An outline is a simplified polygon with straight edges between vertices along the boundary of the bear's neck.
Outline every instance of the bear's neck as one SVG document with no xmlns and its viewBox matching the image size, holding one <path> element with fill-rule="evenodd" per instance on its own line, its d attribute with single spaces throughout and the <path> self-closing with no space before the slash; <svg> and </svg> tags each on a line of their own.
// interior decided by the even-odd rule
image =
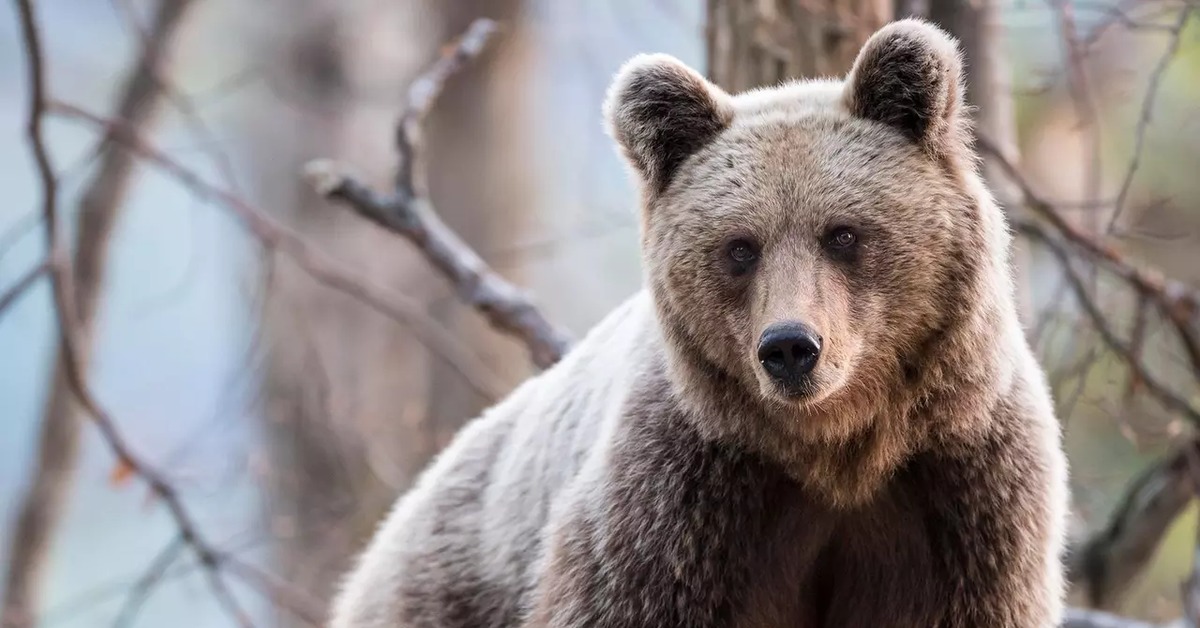
<svg viewBox="0 0 1200 628">
<path fill-rule="evenodd" d="M 978 305 L 954 313 L 932 331 L 917 353 L 894 357 L 885 368 L 885 377 L 864 378 L 815 407 L 801 409 L 767 402 L 737 377 L 707 358 L 676 316 L 659 305 L 658 318 L 665 353 L 664 370 L 675 397 L 704 437 L 755 451 L 783 469 L 793 479 L 835 507 L 851 507 L 869 501 L 901 465 L 933 444 L 980 439 L 989 429 L 993 407 L 1012 389 L 1014 377 L 1012 338 L 1024 343 L 1011 300 L 977 298 L 961 302 Z M 980 277 L 969 290 L 995 290 L 995 277 Z M 809 428 L 817 421 L 832 428 L 815 432 Z"/>
</svg>

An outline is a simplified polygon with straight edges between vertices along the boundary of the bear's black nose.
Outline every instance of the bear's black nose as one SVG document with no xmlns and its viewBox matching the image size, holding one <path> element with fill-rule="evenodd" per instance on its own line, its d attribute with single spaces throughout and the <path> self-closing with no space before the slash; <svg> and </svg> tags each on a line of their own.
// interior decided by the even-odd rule
<svg viewBox="0 0 1200 628">
<path fill-rule="evenodd" d="M 798 384 L 801 378 L 813 370 L 819 358 L 822 338 L 809 327 L 799 322 L 785 322 L 769 326 L 762 334 L 758 350 L 758 357 L 766 372 L 780 383 L 790 388 Z"/>
</svg>

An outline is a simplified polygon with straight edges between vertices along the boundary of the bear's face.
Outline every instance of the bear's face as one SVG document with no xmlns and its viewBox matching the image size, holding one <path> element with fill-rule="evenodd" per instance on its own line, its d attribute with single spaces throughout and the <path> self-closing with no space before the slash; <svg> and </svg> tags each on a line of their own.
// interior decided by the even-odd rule
<svg viewBox="0 0 1200 628">
<path fill-rule="evenodd" d="M 675 182 L 652 204 L 645 226 L 646 261 L 654 292 L 708 358 L 776 404 L 814 405 L 836 394 L 853 378 L 891 367 L 871 360 L 894 361 L 937 320 L 938 292 L 944 280 L 943 263 L 969 234 L 950 217 L 959 198 L 945 176 L 917 147 L 892 134 L 834 119 L 817 117 L 783 123 L 757 120 L 735 124 L 677 171 Z"/>
<path fill-rule="evenodd" d="M 966 146 L 957 48 L 941 31 L 918 21 L 903 21 L 884 28 L 866 44 L 848 80 L 799 83 L 731 97 L 670 57 L 641 56 L 626 66 L 612 88 L 607 109 L 612 132 L 640 178 L 643 190 L 643 248 L 650 286 L 668 338 L 735 381 L 771 409 L 842 417 L 840 422 L 800 431 L 820 437 L 862 431 L 852 413 L 816 412 L 885 392 L 935 335 L 975 256 L 964 254 L 973 247 L 991 248 L 979 224 L 979 209 L 964 190 L 961 172 L 973 168 Z"/>
</svg>

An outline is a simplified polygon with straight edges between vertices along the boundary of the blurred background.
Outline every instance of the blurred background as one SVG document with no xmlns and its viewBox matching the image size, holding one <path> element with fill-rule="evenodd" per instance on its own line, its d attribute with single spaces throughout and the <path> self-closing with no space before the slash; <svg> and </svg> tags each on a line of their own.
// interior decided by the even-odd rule
<svg viewBox="0 0 1200 628">
<path fill-rule="evenodd" d="M 449 77 L 424 126 L 427 193 L 440 217 L 500 275 L 523 288 L 548 319 L 579 336 L 640 285 L 635 193 L 600 121 L 604 90 L 619 64 L 637 52 L 669 52 L 733 91 L 798 77 L 841 75 L 866 36 L 894 17 L 921 15 L 940 23 L 963 41 L 985 173 L 1014 222 L 1023 322 L 1051 380 L 1072 466 L 1071 603 L 1157 623 L 1179 618 L 1195 595 L 1200 407 L 1200 298 L 1200 4 L 1190 0 L 507 0 L 16 0 L 0 12 L 0 343 L 0 626 L 318 626 L 335 583 L 392 502 L 463 423 L 537 369 L 525 345 L 491 326 L 410 242 L 316 192 L 301 174 L 310 159 L 331 158 L 377 189 L 388 191 L 399 164 L 396 125 L 415 77 L 448 53 L 475 18 L 494 18 L 502 26 L 483 53 Z M 57 208 L 72 264 L 47 255 L 43 186 L 27 140 L 32 52 L 41 60 L 48 101 L 43 134 L 56 174 Z M 51 278 L 70 278 L 73 312 L 59 316 Z M 74 350 L 60 352 L 59 319 L 73 320 Z M 83 383 L 104 417 L 76 403 Z M 429 320 L 455 347 L 429 342 Z"/>
</svg>

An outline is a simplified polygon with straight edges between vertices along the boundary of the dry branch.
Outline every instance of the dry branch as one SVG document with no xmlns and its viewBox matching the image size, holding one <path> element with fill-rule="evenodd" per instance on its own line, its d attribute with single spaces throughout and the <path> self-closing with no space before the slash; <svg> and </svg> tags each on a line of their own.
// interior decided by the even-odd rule
<svg viewBox="0 0 1200 628">
<path fill-rule="evenodd" d="M 15 282 L 6 292 L 0 293 L 0 316 L 21 296 L 30 288 L 35 284 L 37 280 L 50 271 L 50 267 L 48 261 L 42 261 L 31 268 Z"/>
<path fill-rule="evenodd" d="M 358 273 L 312 247 L 297 233 L 240 197 L 205 180 L 150 143 L 122 120 L 104 118 L 67 103 L 56 102 L 49 105 L 52 113 L 84 122 L 106 132 L 111 132 L 114 139 L 203 199 L 210 200 L 231 212 L 264 248 L 284 255 L 316 281 L 353 298 L 408 327 L 422 344 L 462 375 L 472 388 L 488 399 L 497 399 L 507 387 L 485 365 L 425 313 L 420 305 L 396 292 L 362 279 Z"/>
<path fill-rule="evenodd" d="M 17 0 L 30 84 L 30 101 L 26 132 L 29 146 L 34 158 L 42 195 L 42 213 L 59 335 L 59 356 L 67 388 L 64 392 L 74 399 L 96 425 L 104 442 L 119 461 L 147 483 L 156 497 L 164 503 L 176 525 L 181 539 L 188 545 L 204 568 L 214 596 L 239 626 L 251 626 L 250 619 L 224 581 L 220 567 L 231 559 L 203 537 L 177 491 L 154 469 L 136 455 L 117 427 L 117 423 L 99 403 L 89 385 L 82 345 L 85 341 L 76 297 L 79 293 L 70 255 L 58 218 L 58 183 L 44 139 L 44 122 L 49 101 L 45 87 L 43 52 L 40 34 L 31 0 Z M 17 590 L 15 598 L 9 581 L 9 597 L 18 603 L 8 607 L 2 619 L 5 628 L 29 626 L 35 623 L 35 611 L 26 590 Z M 291 608 L 293 612 L 316 625 L 319 621 L 320 614 L 307 614 L 313 609 Z"/>
<path fill-rule="evenodd" d="M 9 543 L 6 586 L 0 617 L 22 617 L 14 625 L 35 620 L 47 563 L 47 555 L 69 492 L 78 456 L 81 426 L 60 352 L 48 380 L 50 387 L 42 420 L 38 454 Z M 91 340 L 106 273 L 109 243 L 135 170 L 134 158 L 119 149 L 106 137 L 98 144 L 99 166 L 80 199 L 80 223 L 75 246 L 74 312 L 81 369 L 87 370 Z M 117 115 L 139 130 L 151 123 L 160 100 L 151 74 L 166 55 L 174 35 L 192 2 L 188 0 L 163 0 L 159 5 L 142 54 L 126 80 L 116 109 Z M 63 248 L 58 254 L 65 259 L 51 261 L 65 264 L 70 252 Z M 44 105 L 44 93 L 38 92 L 38 107 Z M 51 274 L 59 269 L 48 265 Z"/>
<path fill-rule="evenodd" d="M 1152 302 L 1172 325 L 1189 360 L 1194 376 L 1200 381 L 1200 341 L 1197 337 L 1195 327 L 1197 313 L 1200 309 L 1200 297 L 1192 287 L 1167 277 L 1155 270 L 1139 268 L 1129 261 L 1118 250 L 1066 220 L 1060 210 L 1037 193 L 1015 165 L 1005 157 L 988 138 L 980 136 L 978 140 L 981 149 L 991 157 L 1021 190 L 1023 203 L 1038 217 L 1043 219 L 1072 246 L 1059 251 L 1071 253 L 1072 257 L 1081 257 L 1105 269 L 1128 284 L 1139 296 Z M 1016 226 L 1037 237 L 1047 232 L 1034 222 L 1024 222 Z"/>
<path fill-rule="evenodd" d="M 1194 497 L 1193 479 L 1188 462 L 1189 453 L 1200 452 L 1200 443 L 1193 441 L 1147 468 L 1132 481 L 1104 527 L 1096 532 L 1080 547 L 1072 552 L 1068 560 L 1069 580 L 1085 592 L 1091 605 L 1101 608 L 1113 608 L 1153 557 L 1165 533 Z"/>
<path fill-rule="evenodd" d="M 428 196 L 424 168 L 424 121 L 446 82 L 468 62 L 480 54 L 497 31 L 496 23 L 482 18 L 474 22 L 458 42 L 409 88 L 406 112 L 402 115 L 397 134 L 397 148 L 400 158 L 395 191 L 389 195 L 377 193 L 351 176 L 342 168 L 327 160 L 314 161 L 306 167 L 306 173 L 316 190 L 324 197 L 347 204 L 363 217 L 409 240 L 457 291 L 464 301 L 481 312 L 494 327 L 523 341 L 529 349 L 534 363 L 544 369 L 559 360 L 570 345 L 569 334 L 549 321 L 523 292 L 492 269 L 442 221 Z"/>
<path fill-rule="evenodd" d="M 177 537 L 170 542 L 157 554 L 144 574 L 130 590 L 113 623 L 113 628 L 122 628 L 133 625 L 142 606 L 149 598 L 153 591 L 163 580 L 171 567 L 186 548 L 186 544 L 182 538 Z"/>
<path fill-rule="evenodd" d="M 1167 278 L 1157 271 L 1138 268 L 1128 261 L 1120 252 L 1097 237 L 1068 222 L 1054 205 L 1037 193 L 1015 164 L 1004 158 L 1003 154 L 989 138 L 980 135 L 978 141 L 981 151 L 994 158 L 1010 179 L 1020 187 L 1023 203 L 1039 217 L 1044 219 L 1091 260 L 1126 281 L 1140 293 L 1153 299 L 1169 314 L 1190 325 L 1199 308 L 1200 298 L 1193 288 L 1181 282 Z"/>
<path fill-rule="evenodd" d="M 234 164 L 230 154 L 219 148 L 220 140 L 200 114 L 195 102 L 179 89 L 172 79 L 157 67 L 146 65 L 147 77 L 153 81 L 158 92 L 166 99 L 183 118 L 198 143 L 208 147 L 208 153 L 226 186 L 238 192 Z M 149 30 L 139 21 L 133 0 L 113 0 L 114 6 L 118 8 L 124 21 L 137 35 L 144 56 L 151 52 L 155 39 L 153 26 Z"/>
<path fill-rule="evenodd" d="M 482 54 L 499 32 L 499 25 L 491 19 L 478 19 L 472 23 L 456 43 L 452 42 L 432 65 L 412 82 L 407 91 L 406 106 L 398 125 L 396 139 L 400 162 L 397 174 L 397 192 L 411 195 L 426 194 L 425 151 L 425 121 L 449 80 Z"/>
<path fill-rule="evenodd" d="M 1178 393 L 1150 373 L 1142 361 L 1140 322 L 1129 341 L 1122 340 L 1110 318 L 1089 293 L 1088 284 L 1074 267 L 1077 259 L 1105 269 L 1131 287 L 1137 296 L 1138 319 L 1144 321 L 1147 305 L 1152 305 L 1171 326 L 1189 362 L 1193 377 L 1200 382 L 1200 341 L 1196 333 L 1197 292 L 1188 285 L 1168 279 L 1158 272 L 1136 266 L 1101 238 L 1071 223 L 1057 207 L 1037 194 L 1015 165 L 1005 157 L 987 137 L 979 137 L 979 145 L 1022 191 L 1024 205 L 1042 221 L 1020 220 L 1014 224 L 1022 234 L 1042 244 L 1054 255 L 1074 296 L 1104 344 L 1127 366 L 1135 383 L 1170 410 L 1188 418 L 1194 426 L 1200 426 L 1200 413 L 1185 396 Z M 1186 461 L 1197 445 L 1193 441 L 1145 471 L 1130 486 L 1108 523 L 1070 556 L 1071 580 L 1084 588 L 1092 604 L 1110 609 L 1148 564 L 1166 531 L 1195 495 Z M 1152 74 L 1137 130 L 1135 152 L 1118 196 L 1112 220 L 1120 213 L 1131 181 L 1138 167 L 1144 137 L 1162 74 L 1177 50 L 1179 35 L 1190 14 L 1191 6 L 1182 9 L 1165 53 Z"/>
<path fill-rule="evenodd" d="M 1104 342 L 1136 376 L 1143 387 L 1165 407 L 1186 417 L 1196 425 L 1200 426 L 1200 412 L 1184 397 L 1172 391 L 1170 387 L 1149 372 L 1139 359 L 1138 349 L 1120 338 L 1100 306 L 1090 295 L 1086 283 L 1073 266 L 1073 260 L 1065 243 L 1049 234 L 1037 223 L 1023 221 L 1015 224 L 1020 232 L 1045 244 L 1047 249 L 1056 257 L 1067 281 L 1082 308 Z"/>
<path fill-rule="evenodd" d="M 386 228 L 409 239 L 457 290 L 462 299 L 479 310 L 494 327 L 521 340 L 528 346 L 534 363 L 541 368 L 549 367 L 560 359 L 570 345 L 567 334 L 549 322 L 521 291 L 490 268 L 482 259 L 439 219 L 429 200 L 422 197 L 404 199 L 398 196 L 381 196 L 347 175 L 338 173 L 334 164 L 322 161 L 309 164 L 308 172 L 318 192 L 327 197 L 350 205 L 361 215 Z"/>
<path fill-rule="evenodd" d="M 1152 71 L 1137 123 L 1135 133 L 1133 153 L 1121 184 L 1107 229 L 1112 233 L 1125 207 L 1134 178 L 1139 169 L 1148 128 L 1152 118 L 1161 81 L 1172 61 L 1176 58 L 1182 38 L 1182 34 L 1195 7 L 1192 3 L 1186 3 L 1180 11 L 1175 24 L 1171 29 L 1167 47 Z"/>
<path fill-rule="evenodd" d="M 1181 586 L 1181 592 L 1183 603 L 1183 615 L 1187 624 L 1193 628 L 1200 626 L 1200 526 L 1198 526 L 1194 537 L 1194 544 L 1192 550 L 1192 568 Z M 1184 451 L 1187 465 L 1187 471 L 1190 477 L 1193 495 L 1200 495 L 1200 449 L 1194 448 L 1189 448 Z"/>
</svg>

